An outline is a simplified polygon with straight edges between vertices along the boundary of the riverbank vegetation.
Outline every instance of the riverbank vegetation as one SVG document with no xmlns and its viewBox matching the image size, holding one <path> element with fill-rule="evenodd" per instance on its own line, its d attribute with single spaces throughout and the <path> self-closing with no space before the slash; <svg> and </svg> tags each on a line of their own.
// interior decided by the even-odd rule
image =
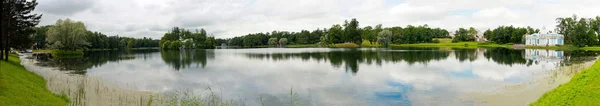
<svg viewBox="0 0 600 106">
<path fill-rule="evenodd" d="M 544 94 L 539 100 L 529 105 L 534 106 L 539 106 L 558 105 L 565 106 L 569 105 L 574 106 L 589 106 L 596 105 L 600 104 L 600 91 L 597 90 L 600 88 L 600 61 L 596 61 L 593 66 L 575 75 L 568 83 L 561 85 L 553 90 Z"/>
<path fill-rule="evenodd" d="M 158 48 L 159 41 L 147 37 L 139 38 L 121 37 L 117 35 L 113 36 L 108 36 L 100 32 L 93 32 L 86 29 L 84 23 L 68 19 L 63 20 L 58 20 L 56 25 L 51 25 L 35 27 L 34 30 L 37 32 L 31 36 L 34 44 L 32 49 L 72 49 L 69 51 L 87 51 L 110 50 L 134 49 L 143 48 Z M 69 30 L 69 32 L 60 32 L 62 27 L 62 29 L 68 28 L 72 28 L 73 30 Z M 56 42 L 60 42 L 60 44 L 55 44 Z M 65 39 L 67 38 L 73 39 L 74 40 Z M 74 30 L 79 28 L 81 30 Z M 71 47 L 69 48 L 63 48 L 65 47 Z M 62 22 L 59 24 L 58 22 Z M 71 35 L 76 34 L 78 35 Z"/>
<path fill-rule="evenodd" d="M 196 32 L 191 32 L 190 30 L 184 29 L 178 27 L 174 27 L 171 31 L 167 32 L 161 39 L 159 43 L 160 47 L 163 49 L 179 49 L 183 48 L 188 49 L 198 48 L 203 49 L 214 49 L 216 45 L 216 41 L 214 37 L 207 37 L 207 33 L 204 29 L 196 30 L 194 31 Z"/>
<path fill-rule="evenodd" d="M 49 91 L 46 85 L 46 80 L 42 77 L 39 76 L 25 69 L 20 63 L 19 57 L 15 55 L 9 55 L 8 61 L 0 61 L 0 68 L 1 72 L 0 77 L 0 105 L 5 106 L 25 105 L 34 106 L 65 106 L 69 102 L 69 98 L 64 95 L 59 94 L 55 94 Z"/>
<path fill-rule="evenodd" d="M 377 40 L 378 40 L 379 33 L 385 30 L 389 31 L 388 36 L 389 43 L 394 44 L 403 44 L 426 43 L 432 43 L 434 42 L 433 38 L 450 38 L 449 33 L 447 30 L 439 28 L 431 28 L 427 25 L 415 26 L 409 25 L 405 27 L 396 26 L 384 28 L 381 24 L 374 26 L 376 27 L 368 26 L 362 28 L 359 26 L 359 22 L 355 19 L 348 21 L 347 19 L 342 25 L 336 24 L 329 28 L 318 28 L 312 31 L 306 30 L 302 30 L 299 32 L 279 31 L 275 31 L 263 33 L 255 33 L 227 39 L 221 39 L 218 41 L 224 41 L 228 46 L 251 47 L 256 47 L 274 45 L 274 43 L 269 43 L 270 40 L 275 42 L 275 39 L 286 39 L 288 42 L 283 44 L 296 45 L 305 45 L 316 44 L 325 47 L 329 47 L 337 45 L 349 45 L 346 43 L 353 43 L 360 46 L 364 45 L 368 47 L 380 47 L 372 45 L 379 45 Z M 364 41 L 369 41 L 368 45 L 362 43 Z"/>
</svg>

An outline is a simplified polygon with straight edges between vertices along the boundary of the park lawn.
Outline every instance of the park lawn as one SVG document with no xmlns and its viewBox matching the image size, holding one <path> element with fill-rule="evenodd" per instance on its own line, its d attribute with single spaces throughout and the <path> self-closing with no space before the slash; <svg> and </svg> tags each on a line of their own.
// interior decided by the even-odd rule
<svg viewBox="0 0 600 106">
<path fill-rule="evenodd" d="M 0 106 L 15 106 L 19 105 L 26 106 L 65 106 L 70 101 L 66 95 L 58 95 L 54 94 L 47 89 L 46 84 L 46 80 L 42 77 L 36 74 L 25 69 L 20 63 L 19 58 L 15 55 L 9 55 L 9 61 L 0 60 L 0 69 L 1 73 L 0 82 Z"/>
<path fill-rule="evenodd" d="M 600 61 L 597 60 L 590 68 L 583 70 L 579 73 L 574 76 L 569 82 L 559 86 L 551 91 L 547 92 L 540 98 L 535 102 L 529 105 L 532 106 L 597 106 L 600 102 Z"/>
<path fill-rule="evenodd" d="M 441 44 L 442 43 L 451 43 L 452 41 L 452 39 L 450 38 L 435 38 L 432 40 L 439 40 Z"/>
</svg>

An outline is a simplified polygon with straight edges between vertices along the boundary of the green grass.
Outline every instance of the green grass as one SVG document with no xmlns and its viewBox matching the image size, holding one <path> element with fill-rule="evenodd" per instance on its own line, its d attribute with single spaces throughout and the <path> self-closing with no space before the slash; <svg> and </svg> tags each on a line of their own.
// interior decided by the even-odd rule
<svg viewBox="0 0 600 106">
<path fill-rule="evenodd" d="M 589 68 L 584 70 L 580 73 L 575 75 L 568 83 L 561 85 L 553 90 L 546 93 L 539 99 L 535 102 L 529 105 L 534 106 L 594 106 L 600 104 L 600 61 L 596 61 L 593 66 Z"/>
<path fill-rule="evenodd" d="M 432 40 L 439 40 L 441 44 L 442 43 L 451 43 L 452 41 L 452 39 L 450 38 L 435 38 Z"/>
<path fill-rule="evenodd" d="M 65 106 L 70 101 L 66 95 L 58 95 L 54 94 L 47 89 L 46 85 L 46 81 L 43 77 L 36 75 L 36 74 L 26 70 L 21 64 L 20 66 L 20 61 L 16 55 L 9 55 L 9 61 L 0 61 L 0 69 L 1 73 L 0 82 L 0 106 L 15 106 L 19 105 L 26 106 Z"/>
</svg>

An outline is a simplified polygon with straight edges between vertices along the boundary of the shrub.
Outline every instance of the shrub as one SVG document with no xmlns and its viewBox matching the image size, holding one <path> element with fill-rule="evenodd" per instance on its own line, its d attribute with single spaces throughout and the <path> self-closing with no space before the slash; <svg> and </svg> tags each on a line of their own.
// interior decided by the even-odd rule
<svg viewBox="0 0 600 106">
<path fill-rule="evenodd" d="M 340 48 L 356 48 L 360 47 L 360 46 L 354 43 L 343 43 L 341 44 L 336 44 L 333 46 L 331 47 Z"/>
<path fill-rule="evenodd" d="M 440 43 L 440 40 L 436 39 L 431 42 L 435 43 Z"/>
</svg>

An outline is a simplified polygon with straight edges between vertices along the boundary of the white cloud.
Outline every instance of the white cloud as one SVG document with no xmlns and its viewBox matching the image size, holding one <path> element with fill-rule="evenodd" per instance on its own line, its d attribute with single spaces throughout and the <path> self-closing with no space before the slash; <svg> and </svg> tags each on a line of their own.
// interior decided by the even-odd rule
<svg viewBox="0 0 600 106">
<path fill-rule="evenodd" d="M 576 14 L 582 17 L 590 17 L 600 15 L 600 9 L 597 5 L 600 1 L 594 0 L 406 0 L 402 1 L 376 0 L 305 0 L 299 1 L 277 0 L 205 0 L 201 1 L 193 0 L 110 0 L 92 1 L 70 0 L 40 0 L 36 13 L 44 13 L 41 25 L 53 24 L 57 19 L 66 18 L 82 21 L 87 25 L 89 30 L 100 31 L 108 34 L 135 37 L 145 37 L 159 38 L 169 29 L 176 26 L 193 29 L 204 28 L 218 38 L 227 38 L 251 33 L 264 32 L 276 30 L 299 31 L 303 29 L 312 30 L 319 28 L 327 28 L 334 24 L 340 24 L 345 20 L 357 18 L 362 27 L 370 25 L 382 24 L 387 27 L 392 26 L 420 25 L 427 24 L 432 27 L 442 27 L 451 31 L 463 27 L 475 27 L 481 30 L 492 28 L 502 25 L 529 26 L 537 28 L 545 27 L 549 30 L 554 28 L 555 24 L 554 19 L 558 17 L 565 17 Z"/>
</svg>

